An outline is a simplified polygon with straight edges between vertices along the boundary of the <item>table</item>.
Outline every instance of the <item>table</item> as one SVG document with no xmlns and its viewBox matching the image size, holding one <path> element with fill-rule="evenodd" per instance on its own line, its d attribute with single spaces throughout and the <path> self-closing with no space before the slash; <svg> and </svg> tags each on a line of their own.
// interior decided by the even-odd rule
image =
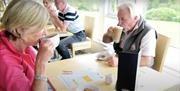
<svg viewBox="0 0 180 91">
<path fill-rule="evenodd" d="M 62 74 L 63 71 L 68 71 L 66 70 L 70 71 L 68 70 L 75 71 L 82 70 L 88 68 L 99 71 L 101 73 L 104 75 L 109 74 L 113 74 L 111 75 L 116 76 L 117 69 L 113 67 L 109 67 L 103 62 L 98 62 L 94 60 L 90 60 L 84 59 L 79 60 L 76 58 L 71 58 L 73 59 L 69 59 L 61 61 L 53 62 L 48 64 L 47 73 L 49 80 L 50 80 L 57 91 L 76 91 L 73 89 L 67 89 L 65 86 L 58 78 L 59 75 Z M 101 82 L 96 82 L 96 85 L 101 86 L 101 91 L 115 91 L 114 87 L 115 83 L 115 80 L 111 85 L 107 85 L 103 82 L 105 81 L 99 81 Z M 81 58 L 83 58 L 82 56 Z"/>
<path fill-rule="evenodd" d="M 96 70 L 103 75 L 112 74 L 113 78 L 113 83 L 109 85 L 106 85 L 104 81 L 105 80 L 101 80 L 93 83 L 96 85 L 100 88 L 100 91 L 115 91 L 115 86 L 117 74 L 117 68 L 115 67 L 111 67 L 107 66 L 106 62 L 102 61 L 96 61 L 96 56 L 92 54 L 88 54 L 88 55 L 77 56 L 76 58 L 69 59 L 61 61 L 53 62 L 48 64 L 47 73 L 49 79 L 57 91 L 75 91 L 75 89 L 70 89 L 66 88 L 62 81 L 58 79 L 58 76 L 62 74 L 63 71 L 76 71 L 88 68 L 95 70 Z M 172 79 L 168 79 L 167 77 L 156 71 L 150 68 L 146 67 L 140 67 L 138 73 L 141 73 L 137 76 L 138 78 L 136 87 L 137 91 L 162 91 L 167 88 L 173 86 L 172 81 Z"/>
<path fill-rule="evenodd" d="M 62 37 L 72 36 L 73 34 L 69 32 L 60 32 L 57 30 L 56 29 L 54 26 L 55 25 L 47 25 L 47 34 L 50 35 L 57 33 L 59 33 L 61 38 Z"/>
</svg>

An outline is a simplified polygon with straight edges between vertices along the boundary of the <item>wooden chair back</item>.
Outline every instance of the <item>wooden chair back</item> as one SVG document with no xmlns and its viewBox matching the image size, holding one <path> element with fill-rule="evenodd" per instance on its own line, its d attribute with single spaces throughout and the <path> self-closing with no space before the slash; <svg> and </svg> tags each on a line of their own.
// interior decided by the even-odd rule
<svg viewBox="0 0 180 91">
<path fill-rule="evenodd" d="M 154 64 L 152 68 L 160 72 L 162 72 L 162 71 L 164 64 L 164 63 L 166 56 L 169 46 L 170 42 L 170 38 L 161 34 L 159 34 L 158 37 L 156 47 L 156 55 L 154 59 Z"/>
</svg>

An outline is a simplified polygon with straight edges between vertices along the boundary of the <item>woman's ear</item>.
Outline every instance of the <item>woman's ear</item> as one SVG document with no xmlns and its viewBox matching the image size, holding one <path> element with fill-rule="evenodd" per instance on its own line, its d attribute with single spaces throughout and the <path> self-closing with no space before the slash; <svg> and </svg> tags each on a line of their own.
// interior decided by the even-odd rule
<svg viewBox="0 0 180 91">
<path fill-rule="evenodd" d="M 24 28 L 15 28 L 15 31 L 18 37 L 21 38 L 23 35 L 25 31 L 24 32 Z"/>
<path fill-rule="evenodd" d="M 21 38 L 21 34 L 22 35 L 20 30 L 16 28 L 15 30 L 14 30 L 18 38 Z"/>
</svg>

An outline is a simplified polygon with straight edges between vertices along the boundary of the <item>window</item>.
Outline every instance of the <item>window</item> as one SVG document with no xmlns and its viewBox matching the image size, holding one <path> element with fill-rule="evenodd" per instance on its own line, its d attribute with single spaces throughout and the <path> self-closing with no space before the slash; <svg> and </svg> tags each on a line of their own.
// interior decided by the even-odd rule
<svg viewBox="0 0 180 91">
<path fill-rule="evenodd" d="M 179 8 L 180 1 L 178 0 L 152 0 L 148 2 L 146 7 L 143 8 L 146 8 L 145 15 L 144 15 L 147 20 L 148 20 L 154 25 L 158 32 L 159 33 L 163 34 L 171 38 L 171 46 L 178 48 L 180 48 L 180 39 L 179 41 L 180 37 L 179 39 L 180 30 L 179 32 L 180 26 L 179 27 L 180 23 L 180 6 Z"/>
<path fill-rule="evenodd" d="M 85 11 L 98 11 L 99 10 L 99 6 L 100 0 L 68 0 L 68 3 L 73 6 L 77 8 L 78 10 Z"/>
</svg>

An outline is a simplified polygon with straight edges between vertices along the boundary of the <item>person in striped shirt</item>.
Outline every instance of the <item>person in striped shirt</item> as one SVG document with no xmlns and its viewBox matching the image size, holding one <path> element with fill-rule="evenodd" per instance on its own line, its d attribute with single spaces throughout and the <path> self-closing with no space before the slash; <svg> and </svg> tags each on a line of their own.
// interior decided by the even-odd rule
<svg viewBox="0 0 180 91">
<path fill-rule="evenodd" d="M 71 57 L 67 46 L 75 42 L 85 41 L 86 39 L 86 37 L 83 24 L 81 20 L 80 22 L 80 17 L 76 9 L 71 6 L 67 3 L 67 0 L 53 0 L 55 1 L 55 5 L 57 9 L 58 10 L 53 9 L 51 5 L 49 4 L 47 0 L 44 0 L 44 4 L 48 11 L 51 17 L 51 19 L 52 23 L 57 27 L 55 28 L 60 28 L 60 31 L 66 32 L 67 31 L 73 33 L 73 36 L 65 37 L 67 38 L 62 39 L 58 47 L 56 48 L 58 52 L 62 57 L 62 59 L 66 59 Z"/>
</svg>

